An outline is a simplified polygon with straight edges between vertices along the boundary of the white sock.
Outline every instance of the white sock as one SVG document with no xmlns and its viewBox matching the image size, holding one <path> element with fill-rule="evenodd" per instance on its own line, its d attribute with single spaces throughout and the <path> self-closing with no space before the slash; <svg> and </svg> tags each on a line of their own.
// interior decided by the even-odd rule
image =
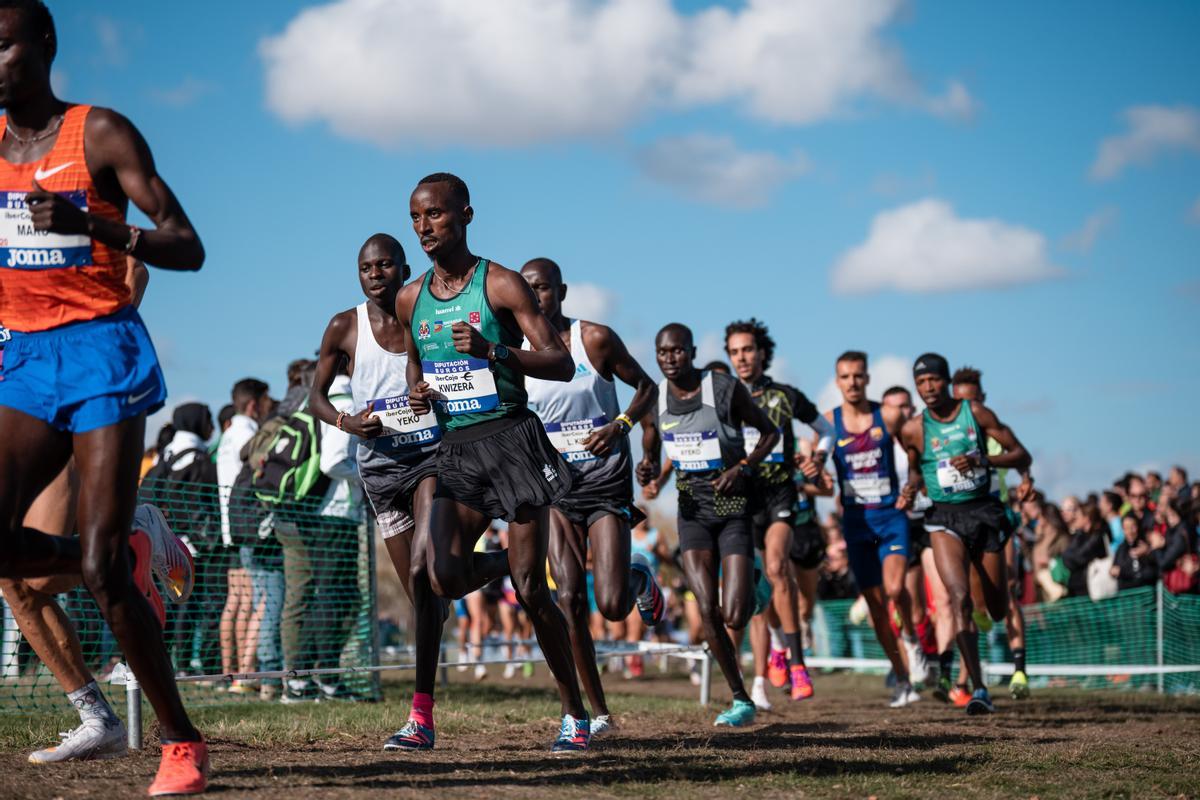
<svg viewBox="0 0 1200 800">
<path fill-rule="evenodd" d="M 79 714 L 81 721 L 86 722 L 93 719 L 103 722 L 106 727 L 114 727 L 121 722 L 103 694 L 97 683 L 93 680 L 79 689 L 66 694 Z"/>
<path fill-rule="evenodd" d="M 773 626 L 769 626 L 770 642 L 771 649 L 780 651 L 787 650 L 787 646 L 783 638 L 783 632 L 781 627 Z"/>
</svg>

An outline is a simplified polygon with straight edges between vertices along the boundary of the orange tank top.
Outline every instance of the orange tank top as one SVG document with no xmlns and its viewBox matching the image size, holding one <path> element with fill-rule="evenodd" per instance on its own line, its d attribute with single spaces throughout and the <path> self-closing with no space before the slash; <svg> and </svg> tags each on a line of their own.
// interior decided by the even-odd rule
<svg viewBox="0 0 1200 800">
<path fill-rule="evenodd" d="M 17 165 L 0 157 L 0 324 L 15 331 L 33 332 L 110 315 L 131 304 L 131 293 L 125 281 L 126 261 L 125 254 L 85 235 L 66 235 L 34 231 L 25 198 L 35 178 L 44 189 L 60 194 L 90 214 L 124 223 L 124 214 L 98 195 L 86 164 L 84 141 L 85 122 L 92 106 L 75 105 L 68 108 L 51 151 L 37 161 Z M 7 116 L 0 116 L 0 130 L 7 130 Z"/>
</svg>

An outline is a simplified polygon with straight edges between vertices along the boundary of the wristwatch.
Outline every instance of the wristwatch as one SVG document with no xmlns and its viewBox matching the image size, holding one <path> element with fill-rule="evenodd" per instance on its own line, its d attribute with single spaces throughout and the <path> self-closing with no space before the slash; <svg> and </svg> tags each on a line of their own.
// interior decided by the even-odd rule
<svg viewBox="0 0 1200 800">
<path fill-rule="evenodd" d="M 739 462 L 740 472 L 745 477 L 751 477 L 754 473 L 754 467 L 749 464 L 745 459 L 744 459 Z"/>
<path fill-rule="evenodd" d="M 510 352 L 506 345 L 499 343 L 493 343 L 489 349 L 488 360 L 493 363 L 498 363 L 505 360 L 509 357 Z"/>
</svg>

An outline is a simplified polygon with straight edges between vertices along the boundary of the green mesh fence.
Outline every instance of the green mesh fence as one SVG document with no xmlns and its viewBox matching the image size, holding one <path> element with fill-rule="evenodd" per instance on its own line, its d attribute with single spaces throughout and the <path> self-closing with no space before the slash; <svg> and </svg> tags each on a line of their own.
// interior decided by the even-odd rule
<svg viewBox="0 0 1200 800">
<path fill-rule="evenodd" d="M 167 618 L 163 633 L 179 676 L 361 667 L 378 664 L 372 537 L 368 524 L 320 514 L 315 501 L 280 506 L 263 504 L 247 492 L 234 490 L 228 502 L 228 537 L 222 535 L 221 503 L 216 486 L 175 482 L 143 483 L 139 500 L 161 508 L 176 535 L 184 539 L 194 553 L 196 580 L 190 599 L 178 606 L 164 596 Z M 179 682 L 186 703 L 193 705 L 267 699 L 317 699 L 376 700 L 380 695 L 377 675 L 352 673 L 286 681 L 276 678 L 234 683 L 224 679 Z M 3 638 L 0 642 L 0 711 L 63 707 L 64 694 L 18 628 L 5 597 Z M 85 662 L 115 703 L 124 703 L 124 685 L 119 681 L 105 682 L 123 656 L 85 587 L 79 586 L 57 597 L 79 636 Z"/>
<path fill-rule="evenodd" d="M 1086 598 L 1067 598 L 1054 603 L 1025 605 L 1027 663 L 1031 665 L 1155 666 L 1159 663 L 1159 595 L 1156 586 L 1127 591 L 1098 603 Z M 816 616 L 816 656 L 880 659 L 886 658 L 868 623 L 854 624 L 848 619 L 853 600 L 820 602 Z M 1174 595 L 1163 591 L 1161 616 L 1162 662 L 1163 666 L 1200 666 L 1200 595 Z M 1126 674 L 1114 669 L 1111 674 L 1043 676 L 1029 679 L 1035 686 L 1045 687 L 1159 689 L 1175 693 L 1200 693 L 1200 673 Z M 981 657 L 993 663 L 1011 660 L 1003 624 L 998 624 L 980 641 Z"/>
</svg>

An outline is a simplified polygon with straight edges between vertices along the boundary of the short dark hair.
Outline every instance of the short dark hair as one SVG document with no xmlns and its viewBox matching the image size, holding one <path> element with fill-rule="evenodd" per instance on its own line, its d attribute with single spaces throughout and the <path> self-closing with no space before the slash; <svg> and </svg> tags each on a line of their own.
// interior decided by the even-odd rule
<svg viewBox="0 0 1200 800">
<path fill-rule="evenodd" d="M 952 380 L 952 384 L 958 385 L 963 384 L 968 385 L 972 385 L 978 388 L 982 388 L 981 383 L 982 371 L 969 366 L 962 366 L 953 373 Z"/>
<path fill-rule="evenodd" d="M 837 357 L 835 363 L 839 363 L 845 361 L 854 361 L 861 362 L 865 368 L 868 364 L 868 358 L 865 352 L 853 350 L 847 350 Z"/>
<path fill-rule="evenodd" d="M 234 417 L 237 413 L 235 407 L 231 404 L 225 404 L 219 411 L 217 418 L 217 424 L 219 428 L 223 429 L 226 423 Z"/>
<path fill-rule="evenodd" d="M 289 389 L 302 384 L 304 380 L 305 372 L 312 368 L 315 362 L 310 359 L 304 358 L 300 358 L 294 360 L 288 364 L 286 372 L 287 378 L 287 384 Z"/>
<path fill-rule="evenodd" d="M 894 385 L 885 391 L 882 396 L 884 399 L 897 394 L 903 394 L 908 395 L 911 400 L 912 393 L 905 387 L 898 385 Z"/>
<path fill-rule="evenodd" d="M 0 10 L 10 9 L 19 11 L 23 13 L 31 38 L 44 41 L 48 52 L 47 65 L 52 63 L 57 53 L 57 37 L 56 30 L 52 15 L 42 0 L 0 0 Z"/>
<path fill-rule="evenodd" d="M 703 372 L 720 372 L 729 376 L 732 372 L 730 367 L 726 362 L 718 360 L 714 360 L 705 365 L 701 370 Z"/>
<path fill-rule="evenodd" d="M 426 176 L 418 182 L 418 186 L 439 183 L 445 183 L 449 185 L 454 196 L 458 200 L 462 203 L 463 207 L 470 205 L 470 197 L 468 188 L 465 182 L 460 178 L 453 174 L 445 172 L 437 172 Z"/>
<path fill-rule="evenodd" d="M 234 384 L 231 394 L 232 403 L 238 413 L 243 412 L 251 401 L 256 401 L 268 393 L 269 385 L 261 380 L 253 378 L 245 378 Z"/>
<path fill-rule="evenodd" d="M 756 346 L 762 353 L 762 366 L 764 373 L 772 363 L 775 346 L 775 341 L 769 334 L 767 325 L 753 317 L 748 320 L 737 320 L 726 326 L 725 333 L 726 349 L 728 349 L 728 341 L 731 336 L 738 333 L 751 334 L 754 338 Z"/>
<path fill-rule="evenodd" d="M 659 330 L 655 337 L 655 343 L 665 334 L 669 332 L 681 334 L 687 338 L 689 344 L 694 347 L 695 345 L 694 335 L 689 327 L 681 323 L 672 322 L 665 325 Z"/>
</svg>

